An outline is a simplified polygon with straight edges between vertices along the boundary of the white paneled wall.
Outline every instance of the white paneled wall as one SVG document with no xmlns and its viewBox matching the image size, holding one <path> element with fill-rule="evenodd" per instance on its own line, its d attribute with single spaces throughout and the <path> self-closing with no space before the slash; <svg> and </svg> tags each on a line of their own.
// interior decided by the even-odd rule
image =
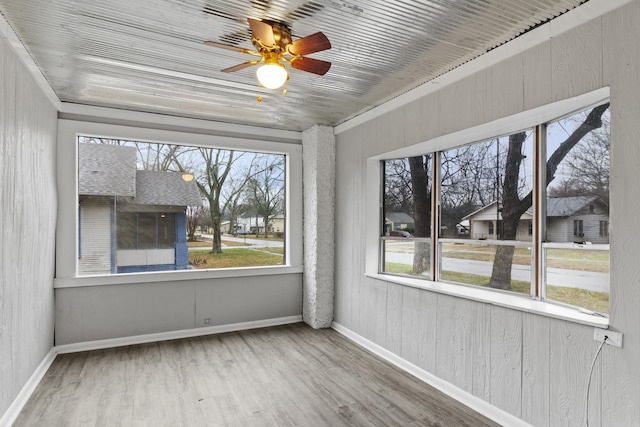
<svg viewBox="0 0 640 427">
<path fill-rule="evenodd" d="M 536 426 L 585 426 L 586 416 L 585 389 L 590 366 L 598 346 L 589 326 L 408 287 L 364 276 L 367 231 L 363 219 L 367 188 L 366 158 L 610 85 L 612 120 L 611 235 L 612 251 L 610 327 L 624 333 L 624 349 L 605 346 L 594 369 L 589 408 L 590 426 L 640 426 L 640 265 L 636 259 L 640 249 L 640 190 L 638 170 L 640 159 L 640 0 L 635 0 L 565 32 L 560 19 L 535 31 L 555 35 L 544 40 L 527 35 L 523 38 L 535 41 L 507 57 L 425 94 L 389 112 L 370 116 L 371 120 L 338 127 L 336 155 L 336 322 L 438 377 Z"/>
<path fill-rule="evenodd" d="M 57 112 L 44 95 L 8 43 L 3 33 L 0 33 L 0 299 L 0 417 L 4 414 L 53 346 L 53 289 L 56 206 L 55 167 Z"/>
</svg>

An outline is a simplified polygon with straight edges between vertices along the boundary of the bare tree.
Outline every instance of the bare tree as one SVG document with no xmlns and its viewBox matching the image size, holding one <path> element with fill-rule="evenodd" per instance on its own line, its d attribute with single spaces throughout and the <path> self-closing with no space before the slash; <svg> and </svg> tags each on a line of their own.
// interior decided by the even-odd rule
<svg viewBox="0 0 640 427">
<path fill-rule="evenodd" d="M 199 224 L 201 220 L 204 215 L 204 207 L 200 206 L 187 206 L 186 211 L 187 240 L 192 242 L 196 241 L 196 234 Z"/>
<path fill-rule="evenodd" d="M 264 234 L 266 239 L 268 234 L 269 224 L 275 215 L 283 212 L 284 202 L 284 158 L 280 156 L 264 155 L 259 157 L 254 165 L 257 169 L 248 180 L 246 190 L 248 202 L 255 208 L 257 214 L 263 219 L 264 227 Z M 259 236 L 259 227 L 256 223 L 256 236 Z"/>
<path fill-rule="evenodd" d="M 517 228 L 520 218 L 532 205 L 533 192 L 529 191 L 524 197 L 519 197 L 517 185 L 519 178 L 520 164 L 523 159 L 521 152 L 523 143 L 526 138 L 526 134 L 522 132 L 510 136 L 509 149 L 507 155 L 502 194 L 502 208 L 503 240 L 516 240 Z M 603 123 L 602 116 L 609 107 L 608 102 L 591 110 L 583 121 L 558 147 L 549 158 L 546 165 L 546 179 L 547 185 L 555 179 L 558 167 L 562 161 L 581 140 L 592 131 L 601 127 Z M 499 246 L 496 251 L 489 287 L 511 290 L 511 270 L 514 250 L 514 246 Z"/>
<path fill-rule="evenodd" d="M 558 183 L 549 189 L 549 195 L 554 197 L 571 196 L 596 195 L 608 204 L 609 186 L 610 162 L 609 118 L 607 114 L 602 116 L 602 126 L 586 135 L 579 143 L 579 149 L 571 150 L 564 160 L 561 168 L 561 177 Z"/>
<path fill-rule="evenodd" d="M 202 168 L 196 181 L 198 188 L 207 201 L 209 206 L 209 213 L 213 234 L 211 253 L 222 253 L 221 227 L 225 210 L 229 202 L 229 199 L 223 199 L 222 195 L 225 183 L 229 177 L 235 162 L 242 157 L 245 153 L 237 155 L 235 151 L 210 148 L 197 148 L 202 158 Z"/>
<path fill-rule="evenodd" d="M 393 159 L 385 161 L 385 174 L 384 207 L 386 212 L 404 212 L 411 215 L 413 214 L 413 191 L 411 183 L 411 176 L 408 161 L 405 157 L 398 159 Z"/>
</svg>

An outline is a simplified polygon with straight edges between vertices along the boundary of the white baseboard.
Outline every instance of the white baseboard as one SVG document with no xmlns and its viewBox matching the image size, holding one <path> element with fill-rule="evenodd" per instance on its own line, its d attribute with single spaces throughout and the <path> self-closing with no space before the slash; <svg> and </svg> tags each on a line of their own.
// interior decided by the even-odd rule
<svg viewBox="0 0 640 427">
<path fill-rule="evenodd" d="M 61 345 L 54 347 L 56 354 L 61 354 L 117 347 L 131 345 L 201 336 L 252 329 L 283 325 L 288 324 L 302 322 L 302 315 L 253 321 L 224 325 L 174 331 L 100 340 Z"/>
<path fill-rule="evenodd" d="M 509 413 L 441 379 L 367 339 L 357 334 L 339 323 L 333 322 L 332 328 L 354 342 L 410 374 L 488 418 L 501 425 L 513 427 L 531 427 L 531 425 Z"/>
<path fill-rule="evenodd" d="M 56 355 L 55 349 L 52 348 L 46 355 L 12 403 L 0 419 L 0 427 L 10 427 L 16 419 L 26 403 L 29 399 L 55 359 Z"/>
</svg>

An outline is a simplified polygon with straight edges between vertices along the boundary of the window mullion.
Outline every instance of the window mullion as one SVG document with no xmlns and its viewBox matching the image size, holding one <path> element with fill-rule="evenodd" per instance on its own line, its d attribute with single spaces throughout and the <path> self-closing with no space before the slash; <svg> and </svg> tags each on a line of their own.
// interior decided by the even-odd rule
<svg viewBox="0 0 640 427">
<path fill-rule="evenodd" d="M 547 156 L 546 149 L 546 127 L 543 123 L 535 127 L 535 137 L 534 158 L 536 175 L 534 178 L 534 198 L 533 202 L 534 222 L 534 232 L 533 241 L 534 249 L 532 252 L 532 271 L 534 275 L 532 278 L 532 296 L 538 299 L 546 299 L 546 280 L 545 255 L 543 245 L 546 233 L 546 187 L 547 183 L 546 170 L 546 160 Z"/>
<path fill-rule="evenodd" d="M 431 278 L 434 282 L 440 280 L 440 268 L 438 244 L 440 227 L 440 166 L 440 152 L 434 152 L 432 158 L 432 163 L 431 167 L 432 171 L 432 186 L 431 191 L 432 197 L 431 220 L 431 260 Z"/>
</svg>

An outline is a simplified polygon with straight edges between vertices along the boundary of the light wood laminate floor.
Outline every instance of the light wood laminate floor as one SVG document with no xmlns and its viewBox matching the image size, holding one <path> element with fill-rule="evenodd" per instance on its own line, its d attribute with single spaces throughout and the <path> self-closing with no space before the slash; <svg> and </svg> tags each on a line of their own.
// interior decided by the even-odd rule
<svg viewBox="0 0 640 427">
<path fill-rule="evenodd" d="M 70 354 L 58 355 L 13 426 L 303 426 L 492 426 L 498 425 L 361 348 L 331 329 L 315 330 L 302 323 L 284 326 Z"/>
</svg>

